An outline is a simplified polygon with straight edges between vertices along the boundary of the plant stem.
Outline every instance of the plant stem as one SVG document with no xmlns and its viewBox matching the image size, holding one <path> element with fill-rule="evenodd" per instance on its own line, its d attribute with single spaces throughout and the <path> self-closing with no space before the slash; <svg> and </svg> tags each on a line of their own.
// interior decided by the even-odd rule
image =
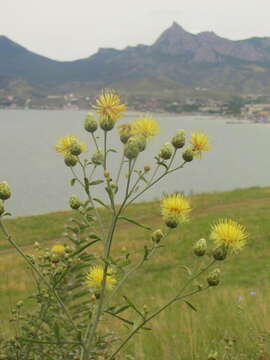
<svg viewBox="0 0 270 360">
<path fill-rule="evenodd" d="M 97 141 L 95 136 L 92 132 L 91 134 L 92 138 L 96 147 L 97 151 L 99 151 L 99 147 L 97 143 Z"/>
<path fill-rule="evenodd" d="M 116 179 L 116 185 L 118 185 L 121 173 L 125 160 L 124 154 L 123 152 L 119 168 Z"/>
</svg>

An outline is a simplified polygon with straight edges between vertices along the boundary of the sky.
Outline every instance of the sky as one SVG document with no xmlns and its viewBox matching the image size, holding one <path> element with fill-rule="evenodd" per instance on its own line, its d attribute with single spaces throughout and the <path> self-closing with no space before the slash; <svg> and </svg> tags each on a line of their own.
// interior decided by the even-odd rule
<svg viewBox="0 0 270 360">
<path fill-rule="evenodd" d="M 270 0 L 131 0 L 8 0 L 0 0 L 0 34 L 5 36 L 34 52 L 58 60 L 72 60 L 87 57 L 93 54 L 101 47 L 111 47 L 119 49 L 140 44 L 152 44 L 163 31 L 176 21 L 188 31 L 192 33 L 197 33 L 201 31 L 213 31 L 220 36 L 236 40 L 257 36 L 270 36 L 270 23 L 269 19 L 270 7 Z"/>
</svg>

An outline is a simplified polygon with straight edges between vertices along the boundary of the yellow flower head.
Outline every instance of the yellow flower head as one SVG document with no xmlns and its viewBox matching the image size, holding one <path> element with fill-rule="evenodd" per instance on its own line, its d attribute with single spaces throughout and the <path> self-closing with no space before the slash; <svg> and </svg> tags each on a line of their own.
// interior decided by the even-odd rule
<svg viewBox="0 0 270 360">
<path fill-rule="evenodd" d="M 189 201 L 183 195 L 179 194 L 171 194 L 173 195 L 168 195 L 164 197 L 161 203 L 162 215 L 165 219 L 173 219 L 182 223 L 187 222 L 189 219 L 189 215 L 192 209 L 191 209 Z"/>
<path fill-rule="evenodd" d="M 112 120 L 115 122 L 117 121 L 125 110 L 126 108 L 125 104 L 121 104 L 121 101 L 119 95 L 113 90 L 103 90 L 100 96 L 96 99 L 96 103 L 93 107 L 101 117 L 102 119 L 107 120 Z"/>
<path fill-rule="evenodd" d="M 192 151 L 195 153 L 193 154 L 199 158 L 203 157 L 202 156 L 202 151 L 206 151 L 210 150 L 209 139 L 207 134 L 200 132 L 194 132 L 191 134 L 191 138 L 190 142 L 192 146 Z"/>
<path fill-rule="evenodd" d="M 210 238 L 214 241 L 217 246 L 222 246 L 224 245 L 232 250 L 233 253 L 236 253 L 241 250 L 245 246 L 248 235 L 244 227 L 238 223 L 230 219 L 220 219 L 216 224 L 212 226 Z"/>
<path fill-rule="evenodd" d="M 64 254 L 65 252 L 65 246 L 62 244 L 56 244 L 52 246 L 51 251 L 56 254 Z"/>
<path fill-rule="evenodd" d="M 101 265 L 98 265 L 91 267 L 86 276 L 86 285 L 93 290 L 100 290 L 102 286 L 102 283 L 104 274 L 104 270 L 102 266 Z M 117 282 L 113 275 L 112 269 L 109 268 L 107 271 L 106 284 L 106 289 L 111 291 Z"/>
<path fill-rule="evenodd" d="M 71 146 L 74 143 L 78 144 L 80 146 L 81 150 L 81 152 L 87 152 L 87 147 L 85 143 L 80 141 L 79 140 L 76 136 L 72 135 L 67 135 L 67 136 L 60 138 L 57 143 L 55 147 L 56 151 L 63 154 L 64 155 L 70 154 Z"/>
<path fill-rule="evenodd" d="M 132 134 L 135 135 L 141 135 L 145 137 L 145 138 L 149 138 L 158 135 L 160 131 L 159 125 L 155 118 L 151 116 L 145 116 L 137 119 L 132 123 Z"/>
</svg>

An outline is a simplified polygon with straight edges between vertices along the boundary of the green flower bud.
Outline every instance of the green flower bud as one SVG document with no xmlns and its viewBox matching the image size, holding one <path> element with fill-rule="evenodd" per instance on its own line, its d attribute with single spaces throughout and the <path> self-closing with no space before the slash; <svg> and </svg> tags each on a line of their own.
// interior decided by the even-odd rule
<svg viewBox="0 0 270 360">
<path fill-rule="evenodd" d="M 173 137 L 171 142 L 174 147 L 174 148 L 178 149 L 182 148 L 185 144 L 185 134 L 184 130 L 180 130 L 173 136 L 175 137 Z"/>
<path fill-rule="evenodd" d="M 195 245 L 193 249 L 195 255 L 201 257 L 199 256 L 204 256 L 207 250 L 207 244 L 206 240 L 202 238 L 203 239 L 198 240 Z"/>
<path fill-rule="evenodd" d="M 159 229 L 155 231 L 152 234 L 152 241 L 156 243 L 159 243 L 160 241 L 164 236 L 163 232 L 161 232 L 163 231 Z"/>
<path fill-rule="evenodd" d="M 98 126 L 98 122 L 95 119 L 92 113 L 88 113 L 90 114 L 87 114 L 85 119 L 84 126 L 85 130 L 89 132 L 93 133 L 97 130 Z"/>
<path fill-rule="evenodd" d="M 126 144 L 129 139 L 131 136 L 131 134 L 121 134 L 120 137 L 120 141 L 124 144 Z"/>
<path fill-rule="evenodd" d="M 64 160 L 65 164 L 69 167 L 73 167 L 77 164 L 77 160 L 76 156 L 70 154 L 66 154 L 64 158 Z"/>
<path fill-rule="evenodd" d="M 214 353 L 210 353 L 208 356 L 208 360 L 217 360 L 218 356 L 218 353 L 216 352 Z"/>
<path fill-rule="evenodd" d="M 5 200 L 9 199 L 11 196 L 11 192 L 9 184 L 5 181 L 1 181 L 3 182 L 0 182 L 0 199 Z"/>
<path fill-rule="evenodd" d="M 169 218 L 165 219 L 165 223 L 169 228 L 173 228 L 172 229 L 177 227 L 179 223 L 179 221 L 175 218 Z"/>
<path fill-rule="evenodd" d="M 92 161 L 95 165 L 99 165 L 103 164 L 104 160 L 104 156 L 103 152 L 99 151 L 96 151 L 92 156 L 91 161 L 92 159 Z"/>
<path fill-rule="evenodd" d="M 114 120 L 113 120 L 110 118 L 102 118 L 100 121 L 100 125 L 101 129 L 103 129 L 105 131 L 109 131 L 113 129 L 115 124 Z"/>
<path fill-rule="evenodd" d="M 220 282 L 220 269 L 216 269 L 212 271 L 208 276 L 207 281 L 209 285 L 209 286 L 213 287 L 211 286 L 217 286 Z"/>
<path fill-rule="evenodd" d="M 166 160 L 170 159 L 173 153 L 173 146 L 169 143 L 165 143 L 161 148 L 159 154 L 159 155 L 162 159 Z"/>
<path fill-rule="evenodd" d="M 125 157 L 129 159 L 129 160 L 133 159 L 137 157 L 139 153 L 139 149 L 137 141 L 132 136 L 128 141 L 124 147 L 124 153 Z"/>
<path fill-rule="evenodd" d="M 21 300 L 17 302 L 16 306 L 17 308 L 21 308 L 23 305 L 23 301 Z"/>
<path fill-rule="evenodd" d="M 144 171 L 147 172 L 149 172 L 151 170 L 151 166 L 149 165 L 145 165 L 144 167 Z"/>
<path fill-rule="evenodd" d="M 136 136 L 135 139 L 140 152 L 144 151 L 146 148 L 147 142 L 145 137 L 143 136 Z"/>
<path fill-rule="evenodd" d="M 222 246 L 215 248 L 213 251 L 213 257 L 215 260 L 222 261 L 226 259 L 228 251 L 227 247 L 223 246 Z"/>
<path fill-rule="evenodd" d="M 70 207 L 75 210 L 79 209 L 80 205 L 81 207 L 81 203 L 80 201 L 77 197 L 77 196 L 74 195 L 70 197 L 69 202 Z"/>
<path fill-rule="evenodd" d="M 81 154 L 82 152 L 82 148 L 80 144 L 76 142 L 73 142 L 70 147 L 70 153 L 75 156 L 77 156 Z"/>
<path fill-rule="evenodd" d="M 5 209 L 4 208 L 4 203 L 0 198 L 0 216 L 4 213 Z"/>
<path fill-rule="evenodd" d="M 182 156 L 184 161 L 189 162 L 191 162 L 192 161 L 194 157 L 194 153 L 192 149 L 188 148 L 183 152 Z"/>
</svg>

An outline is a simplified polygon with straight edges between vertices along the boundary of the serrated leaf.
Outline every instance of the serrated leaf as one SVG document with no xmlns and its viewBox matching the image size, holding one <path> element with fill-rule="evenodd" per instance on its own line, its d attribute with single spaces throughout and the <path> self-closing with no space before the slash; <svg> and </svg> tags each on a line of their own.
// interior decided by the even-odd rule
<svg viewBox="0 0 270 360">
<path fill-rule="evenodd" d="M 119 219 L 125 220 L 133 224 L 145 229 L 149 231 L 152 231 L 151 227 L 145 225 L 140 223 L 135 220 L 125 216 L 120 216 Z"/>
<path fill-rule="evenodd" d="M 184 301 L 193 311 L 197 312 L 197 310 L 193 304 L 185 300 Z"/>
</svg>

